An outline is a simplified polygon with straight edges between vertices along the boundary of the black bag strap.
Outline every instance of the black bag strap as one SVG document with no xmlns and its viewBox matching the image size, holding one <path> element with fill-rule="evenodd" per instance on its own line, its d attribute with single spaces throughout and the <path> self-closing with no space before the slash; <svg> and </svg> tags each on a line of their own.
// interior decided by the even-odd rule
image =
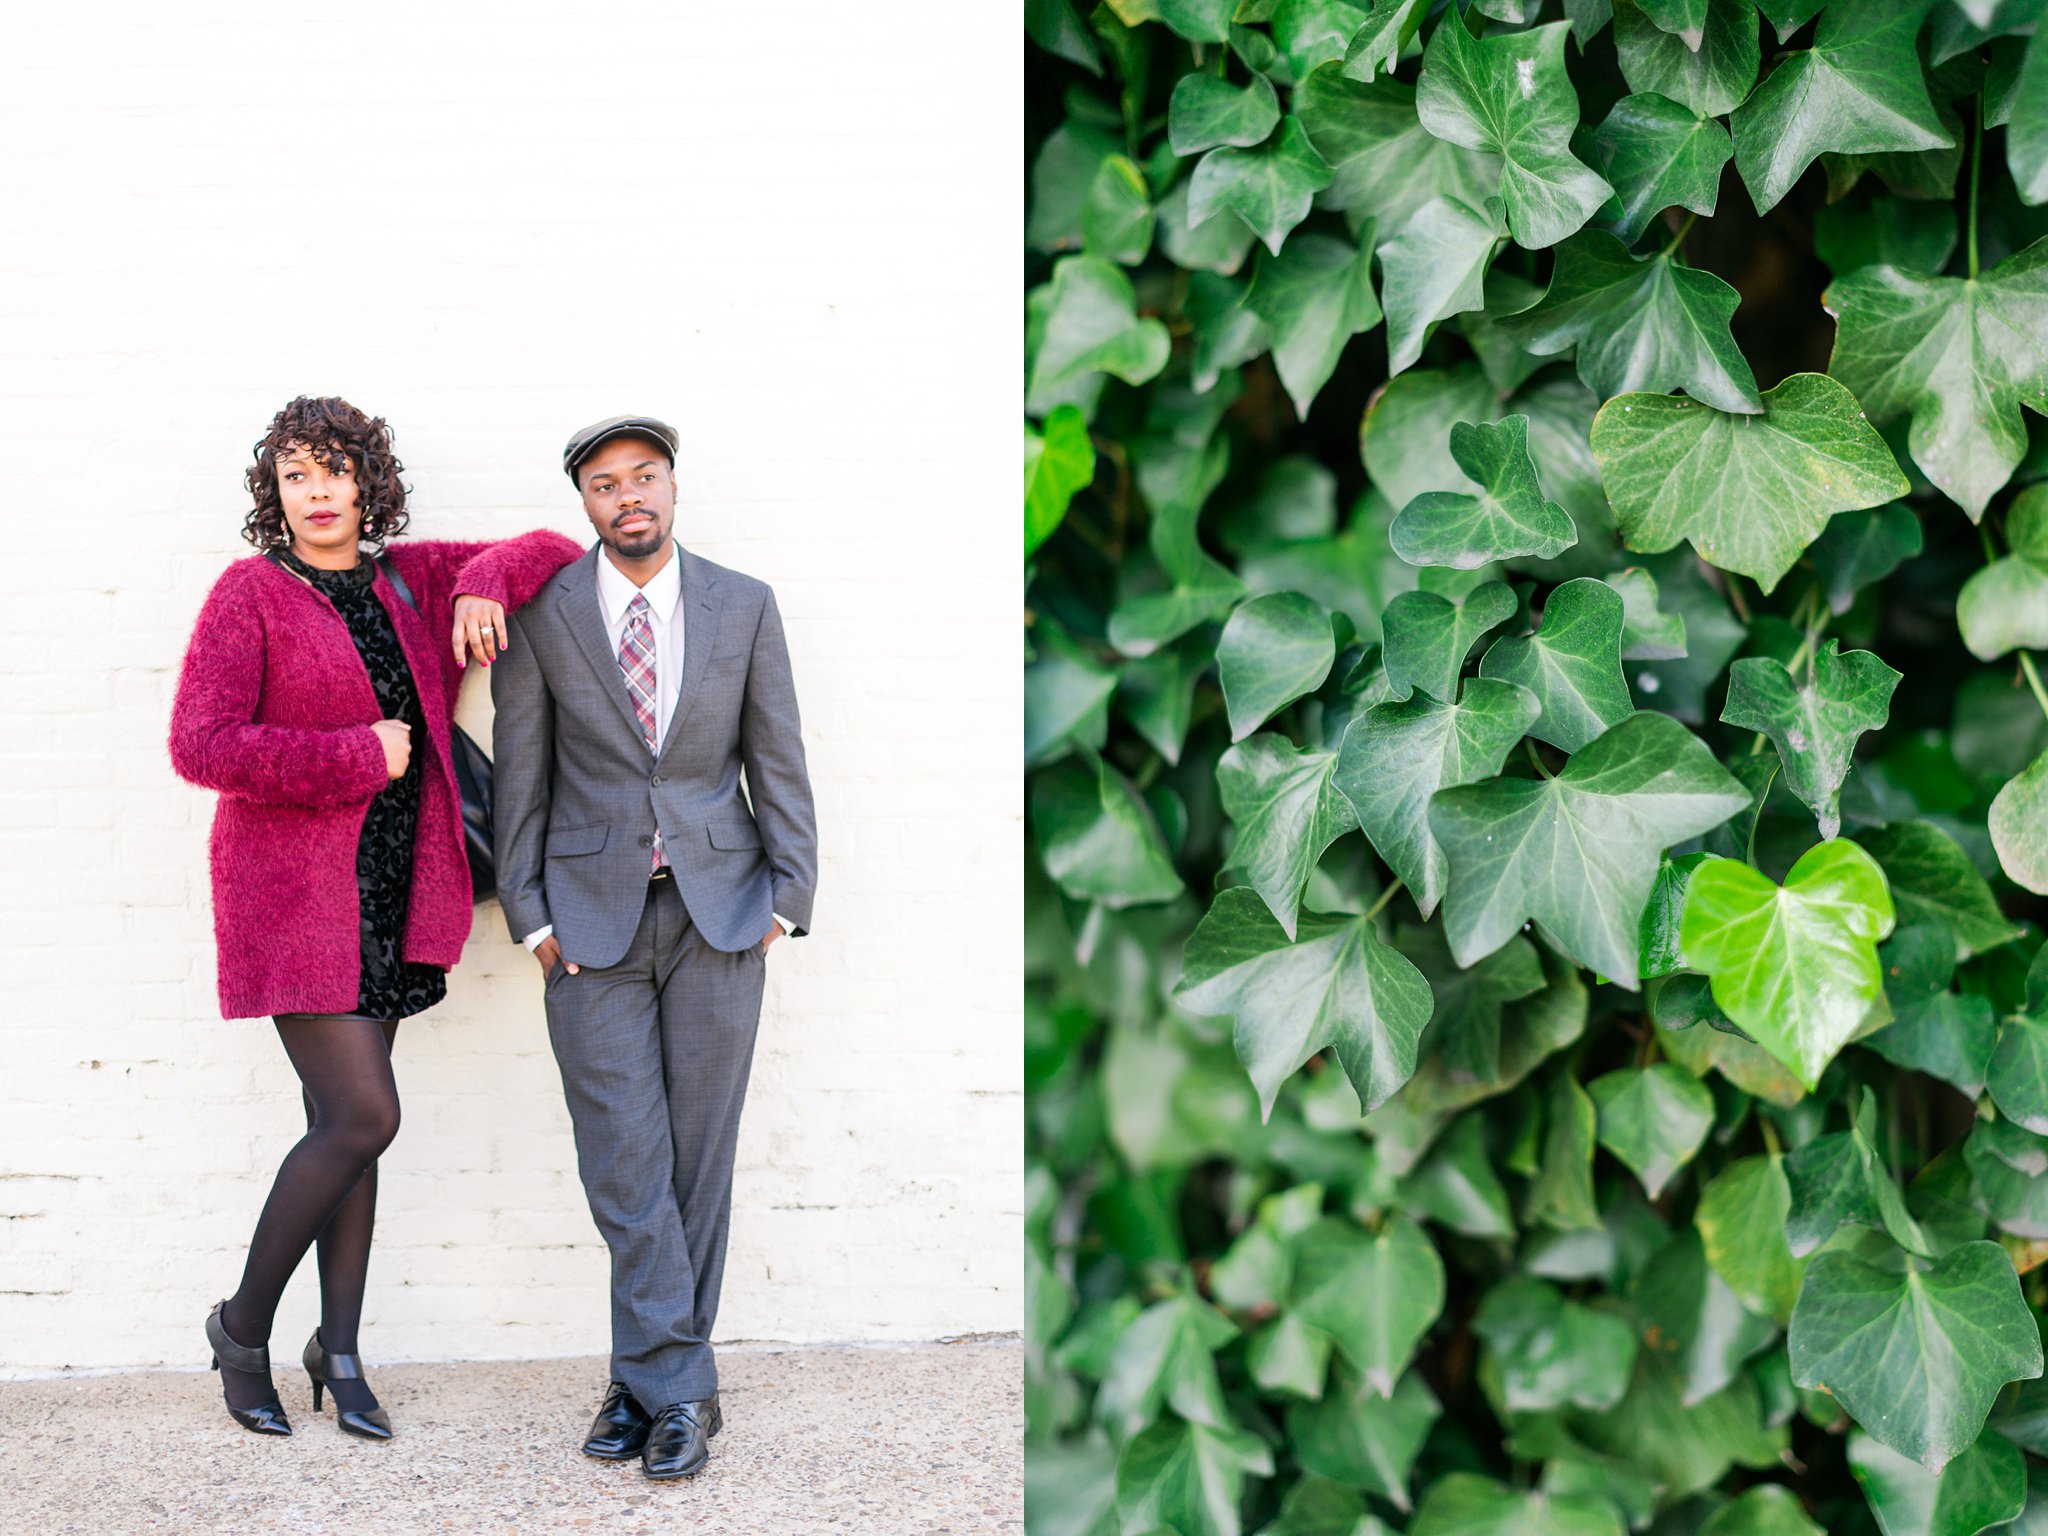
<svg viewBox="0 0 2048 1536">
<path fill-rule="evenodd" d="M 385 576 L 399 597 L 407 607 L 417 614 L 419 610 L 416 600 L 410 588 L 393 564 L 380 555 L 375 557 L 375 565 Z"/>
</svg>

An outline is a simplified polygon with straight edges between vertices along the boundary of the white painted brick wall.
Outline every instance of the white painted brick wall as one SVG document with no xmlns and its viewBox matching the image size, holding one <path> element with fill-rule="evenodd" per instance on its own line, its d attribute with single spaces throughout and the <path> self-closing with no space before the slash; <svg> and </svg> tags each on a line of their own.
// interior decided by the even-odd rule
<svg viewBox="0 0 2048 1536">
<path fill-rule="evenodd" d="M 732 1339 L 904 1339 L 1019 1326 L 1020 1102 L 1015 261 L 1022 103 L 1012 6 L 359 4 L 311 9 L 214 1 L 142 8 L 58 6 L 11 14 L 0 70 L 0 683 L 0 920 L 8 939 L 0 1088 L 0 1373 L 202 1363 L 199 1320 L 236 1281 L 250 1225 L 299 1122 L 294 1078 L 267 1022 L 218 1018 L 204 850 L 213 799 L 172 776 L 163 742 L 177 665 L 198 603 L 240 544 L 241 468 L 272 413 L 294 393 L 339 393 L 395 423 L 420 536 L 496 537 L 540 524 L 588 535 L 555 456 L 568 429 L 621 410 L 654 411 L 681 429 L 679 531 L 694 548 L 775 584 L 795 661 L 824 848 L 814 936 L 776 948 L 740 1157 L 721 1333 Z M 585 1212 L 532 964 L 486 906 L 445 1006 L 402 1027 L 397 1059 L 406 1122 L 386 1162 L 365 1345 L 375 1358 L 501 1357 L 604 1349 L 607 1259 Z M 281 1308 L 277 1344 L 291 1354 L 318 1309 L 308 1263 Z"/>
</svg>

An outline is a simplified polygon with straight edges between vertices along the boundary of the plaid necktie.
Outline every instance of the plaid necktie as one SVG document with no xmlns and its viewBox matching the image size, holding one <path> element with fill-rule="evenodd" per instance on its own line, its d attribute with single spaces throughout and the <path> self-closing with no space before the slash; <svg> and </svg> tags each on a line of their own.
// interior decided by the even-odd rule
<svg viewBox="0 0 2048 1536">
<path fill-rule="evenodd" d="M 636 594 L 629 605 L 618 659 L 645 742 L 652 753 L 657 747 L 659 736 L 656 714 L 655 646 L 648 601 L 643 594 Z M 666 861 L 660 831 L 656 828 L 649 874 L 661 868 Z"/>
</svg>

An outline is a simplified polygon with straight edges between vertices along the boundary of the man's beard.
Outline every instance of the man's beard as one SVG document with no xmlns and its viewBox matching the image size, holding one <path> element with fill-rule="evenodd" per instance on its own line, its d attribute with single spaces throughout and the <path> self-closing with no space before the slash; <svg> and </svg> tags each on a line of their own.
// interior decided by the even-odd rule
<svg viewBox="0 0 2048 1536">
<path fill-rule="evenodd" d="M 669 533 L 658 522 L 646 531 L 625 536 L 613 529 L 605 529 L 601 535 L 601 542 L 622 558 L 643 559 L 658 553 L 668 541 Z"/>
</svg>

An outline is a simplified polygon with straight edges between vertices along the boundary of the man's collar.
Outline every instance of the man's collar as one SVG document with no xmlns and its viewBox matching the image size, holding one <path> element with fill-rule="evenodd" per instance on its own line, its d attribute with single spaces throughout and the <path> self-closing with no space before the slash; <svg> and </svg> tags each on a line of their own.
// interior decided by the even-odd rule
<svg viewBox="0 0 2048 1536">
<path fill-rule="evenodd" d="M 616 567 L 606 550 L 600 547 L 596 556 L 598 596 L 607 622 L 615 626 L 622 621 L 634 595 L 645 594 L 654 622 L 665 625 L 670 623 L 681 596 L 682 551 L 672 539 L 670 559 L 644 588 L 637 586 Z"/>
</svg>

